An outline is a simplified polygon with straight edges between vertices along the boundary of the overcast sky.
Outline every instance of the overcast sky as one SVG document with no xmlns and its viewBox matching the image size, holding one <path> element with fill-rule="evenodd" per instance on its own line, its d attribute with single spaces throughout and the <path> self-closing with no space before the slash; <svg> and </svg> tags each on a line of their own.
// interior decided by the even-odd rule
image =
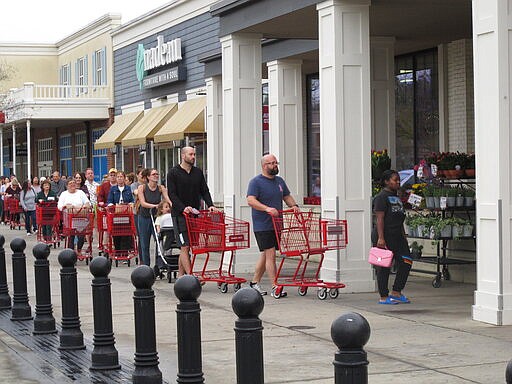
<svg viewBox="0 0 512 384">
<path fill-rule="evenodd" d="M 1 3 L 0 42 L 25 42 L 54 43 L 73 33 L 107 13 L 121 13 L 123 24 L 143 14 L 170 2 L 170 0 L 87 0 L 82 2 L 78 1 L 60 0 L 3 0 Z"/>
</svg>

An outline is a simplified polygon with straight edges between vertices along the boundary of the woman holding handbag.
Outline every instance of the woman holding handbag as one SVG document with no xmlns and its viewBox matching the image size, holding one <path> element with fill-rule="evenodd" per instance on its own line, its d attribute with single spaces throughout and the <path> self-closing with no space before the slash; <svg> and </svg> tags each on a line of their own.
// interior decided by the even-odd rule
<svg viewBox="0 0 512 384">
<path fill-rule="evenodd" d="M 372 232 L 372 246 L 384 249 L 388 249 L 393 252 L 393 258 L 398 267 L 394 283 L 390 295 L 388 287 L 390 268 L 382 267 L 377 267 L 377 280 L 380 297 L 379 304 L 389 304 L 410 303 L 409 299 L 402 293 L 408 278 L 410 270 L 412 266 L 412 260 L 403 225 L 405 218 L 405 211 L 402 203 L 397 193 L 400 187 L 400 177 L 397 171 L 393 170 L 388 170 L 383 173 L 382 180 L 382 191 L 373 199 L 373 209 L 377 219 L 377 223 Z"/>
</svg>

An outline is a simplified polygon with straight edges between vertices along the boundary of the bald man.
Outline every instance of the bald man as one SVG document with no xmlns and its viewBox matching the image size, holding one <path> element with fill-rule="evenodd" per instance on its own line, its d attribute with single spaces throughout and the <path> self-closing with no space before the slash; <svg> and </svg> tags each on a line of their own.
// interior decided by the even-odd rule
<svg viewBox="0 0 512 384">
<path fill-rule="evenodd" d="M 210 211 L 216 211 L 203 173 L 201 169 L 195 167 L 195 160 L 196 152 L 194 148 L 190 147 L 183 147 L 181 150 L 181 163 L 170 169 L 167 176 L 167 186 L 172 204 L 172 214 L 177 243 L 180 248 L 179 265 L 179 277 L 185 273 L 189 274 L 192 272 L 189 252 L 190 248 L 188 233 L 185 218 L 183 214 L 189 214 L 196 210 L 200 209 L 202 198 Z"/>
<path fill-rule="evenodd" d="M 264 272 L 266 271 L 272 283 L 272 297 L 286 297 L 286 292 L 276 292 L 276 251 L 278 244 L 273 225 L 271 216 L 279 216 L 279 210 L 283 209 L 282 202 L 284 201 L 288 207 L 293 208 L 298 211 L 299 209 L 284 180 L 278 176 L 279 170 L 277 158 L 273 154 L 269 154 L 262 157 L 261 161 L 262 173 L 251 180 L 248 187 L 247 196 L 248 205 L 252 208 L 252 217 L 254 234 L 261 254 L 255 268 L 254 276 L 249 285 L 255 289 L 262 295 L 268 294 L 260 287 L 260 282 Z"/>
</svg>

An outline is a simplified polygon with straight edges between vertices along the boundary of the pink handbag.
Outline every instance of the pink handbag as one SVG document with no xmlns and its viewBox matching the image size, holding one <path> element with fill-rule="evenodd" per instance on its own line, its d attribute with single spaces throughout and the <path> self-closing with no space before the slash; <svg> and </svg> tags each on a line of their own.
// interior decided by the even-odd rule
<svg viewBox="0 0 512 384">
<path fill-rule="evenodd" d="M 369 256 L 368 261 L 371 264 L 376 266 L 389 268 L 391 266 L 393 257 L 393 252 L 389 250 L 376 247 L 372 247 L 369 252 Z"/>
</svg>

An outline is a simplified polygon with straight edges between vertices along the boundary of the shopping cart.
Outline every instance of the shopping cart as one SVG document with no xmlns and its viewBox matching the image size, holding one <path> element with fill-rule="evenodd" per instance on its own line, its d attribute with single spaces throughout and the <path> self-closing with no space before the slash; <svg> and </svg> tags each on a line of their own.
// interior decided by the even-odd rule
<svg viewBox="0 0 512 384">
<path fill-rule="evenodd" d="M 78 236 L 84 236 L 88 244 L 86 250 L 82 249 L 82 252 L 77 254 L 77 259 L 81 261 L 85 260 L 87 265 L 92 256 L 92 239 L 94 227 L 94 214 L 91 208 L 67 208 L 65 207 L 62 212 L 62 234 L 65 239 L 65 247 L 68 248 L 74 249 L 74 244 L 71 242 Z"/>
<path fill-rule="evenodd" d="M 276 280 L 276 289 L 274 293 L 274 298 L 280 298 L 284 286 L 298 286 L 298 293 L 302 296 L 306 295 L 308 288 L 313 287 L 319 288 L 317 294 L 318 298 L 322 300 L 326 299 L 328 295 L 334 299 L 338 297 L 340 287 L 344 288 L 345 284 L 338 282 L 326 282 L 319 278 L 320 272 L 326 251 L 346 248 L 348 242 L 347 233 L 347 224 L 346 220 L 329 219 L 321 218 L 320 214 L 310 211 L 303 211 L 285 210 L 279 212 L 279 216 L 272 216 L 272 219 L 282 258 L 277 271 Z M 292 258 L 298 263 L 291 274 L 286 275 L 284 271 L 285 260 Z M 308 268 L 311 264 L 311 256 L 318 256 L 317 266 Z"/>
<path fill-rule="evenodd" d="M 105 250 L 108 246 L 107 225 L 107 217 L 106 208 L 102 205 L 98 205 L 96 211 L 96 225 L 98 233 L 98 246 L 99 254 L 102 255 Z"/>
<path fill-rule="evenodd" d="M 226 293 L 228 289 L 228 284 L 233 284 L 236 292 L 241 286 L 241 284 L 246 282 L 246 279 L 236 276 L 232 273 L 233 263 L 237 250 L 249 248 L 250 244 L 249 229 L 249 223 L 244 221 L 229 217 L 222 212 L 199 211 L 198 214 L 193 214 L 185 215 L 192 257 L 191 268 L 192 273 L 202 281 L 210 281 L 217 282 L 219 288 L 222 293 Z M 209 269 L 209 265 L 210 261 L 215 262 L 210 255 L 213 253 L 219 253 L 219 265 L 213 269 Z M 206 255 L 202 269 L 194 269 L 198 255 Z M 226 253 L 229 253 L 229 261 L 227 258 Z"/>
<path fill-rule="evenodd" d="M 116 268 L 118 265 L 118 260 L 126 260 L 129 267 L 131 259 L 135 258 L 135 263 L 138 264 L 138 256 L 137 239 L 133 211 L 133 206 L 126 204 L 107 206 L 105 210 L 106 214 L 107 230 L 106 232 L 107 236 L 106 246 L 103 250 L 105 254 L 109 257 L 111 261 L 115 261 Z"/>
<path fill-rule="evenodd" d="M 36 206 L 37 239 L 38 242 L 42 242 L 49 245 L 53 245 L 55 248 L 60 245 L 60 234 L 59 230 L 60 224 L 60 213 L 57 207 L 57 202 L 47 202 L 41 201 Z"/>
<path fill-rule="evenodd" d="M 6 196 L 4 201 L 6 205 L 8 214 L 8 220 L 11 230 L 18 226 L 18 229 L 21 229 L 21 215 L 24 211 L 22 207 L 19 199 L 13 196 Z"/>
</svg>

